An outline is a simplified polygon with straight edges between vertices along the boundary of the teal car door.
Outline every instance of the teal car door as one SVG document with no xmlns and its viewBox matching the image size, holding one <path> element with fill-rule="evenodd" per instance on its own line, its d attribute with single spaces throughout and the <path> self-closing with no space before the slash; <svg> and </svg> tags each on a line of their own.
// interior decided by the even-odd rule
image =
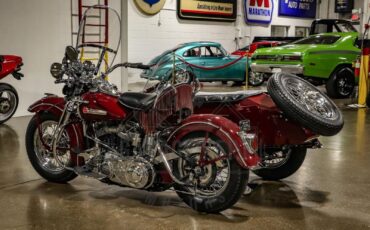
<svg viewBox="0 0 370 230">
<path fill-rule="evenodd" d="M 224 66 L 237 59 L 226 54 L 226 51 L 217 46 L 203 46 L 201 48 L 200 65 L 208 68 L 213 67 L 219 67 Z M 200 79 L 204 81 L 210 81 L 233 80 L 243 80 L 244 73 L 240 67 L 240 62 L 235 64 L 224 68 L 212 70 L 201 70 Z"/>
<path fill-rule="evenodd" d="M 200 47 L 194 47 L 185 51 L 182 55 L 186 62 L 196 65 L 200 65 Z M 200 76 L 200 69 L 196 68 L 192 68 L 192 70 L 196 77 L 199 78 Z M 185 64 L 184 65 L 185 67 Z"/>
</svg>

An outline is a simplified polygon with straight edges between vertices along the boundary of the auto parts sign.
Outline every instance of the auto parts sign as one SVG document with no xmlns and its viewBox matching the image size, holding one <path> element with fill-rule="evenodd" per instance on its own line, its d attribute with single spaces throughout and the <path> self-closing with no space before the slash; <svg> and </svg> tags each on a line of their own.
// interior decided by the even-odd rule
<svg viewBox="0 0 370 230">
<path fill-rule="evenodd" d="M 245 21 L 248 23 L 255 23 L 270 24 L 272 19 L 274 7 L 274 1 L 272 0 L 244 0 Z"/>
</svg>

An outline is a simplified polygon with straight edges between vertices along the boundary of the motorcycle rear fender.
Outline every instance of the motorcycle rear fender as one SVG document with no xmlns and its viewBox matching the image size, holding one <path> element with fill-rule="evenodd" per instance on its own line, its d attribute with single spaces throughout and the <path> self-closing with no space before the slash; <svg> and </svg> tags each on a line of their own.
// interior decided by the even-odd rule
<svg viewBox="0 0 370 230">
<path fill-rule="evenodd" d="M 252 153 L 248 152 L 238 134 L 240 130 L 239 126 L 235 124 L 235 123 L 224 117 L 210 114 L 202 114 L 200 115 L 192 115 L 182 122 L 181 126 L 176 129 L 171 135 L 168 141 L 173 147 L 184 137 L 192 133 L 199 132 L 207 132 L 212 134 L 216 136 L 226 143 L 228 149 L 231 154 L 243 168 L 248 169 L 257 165 L 260 161 L 259 155 Z"/>
<path fill-rule="evenodd" d="M 43 113 L 51 113 L 57 117 L 61 117 L 63 113 L 65 102 L 64 98 L 52 94 L 48 94 L 47 96 L 43 98 L 31 105 L 28 109 L 29 112 L 36 113 L 36 115 Z M 84 138 L 82 126 L 80 123 L 74 123 L 66 127 L 68 134 L 71 138 L 71 151 L 77 154 L 84 150 Z"/>
</svg>

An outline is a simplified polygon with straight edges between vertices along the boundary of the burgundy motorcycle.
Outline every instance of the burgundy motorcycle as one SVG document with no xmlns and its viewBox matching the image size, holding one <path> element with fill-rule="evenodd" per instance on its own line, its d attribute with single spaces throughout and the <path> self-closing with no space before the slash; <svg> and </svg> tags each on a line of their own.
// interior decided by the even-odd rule
<svg viewBox="0 0 370 230">
<path fill-rule="evenodd" d="M 64 84 L 63 93 L 65 97 L 49 94 L 29 107 L 30 112 L 35 113 L 28 126 L 26 134 L 26 147 L 29 159 L 35 170 L 48 181 L 64 184 L 79 175 L 95 178 L 105 183 L 150 191 L 175 190 L 184 202 L 197 211 L 211 213 L 223 211 L 236 203 L 245 190 L 249 169 L 257 165 L 259 158 L 253 146 L 256 135 L 249 131 L 247 124 L 238 125 L 223 116 L 213 115 L 192 114 L 193 108 L 194 83 L 173 84 L 173 80 L 162 82 L 150 93 L 130 92 L 119 94 L 115 86 L 104 80 L 106 75 L 119 67 L 146 69 L 151 67 L 140 64 L 125 63 L 111 66 L 106 73 L 96 77 L 107 54 L 117 55 L 117 50 L 99 44 L 85 43 L 80 38 L 76 48 L 67 46 L 63 63 L 54 63 L 51 68 L 51 73 L 58 83 Z M 100 59 L 96 65 L 89 61 L 81 62 L 78 58 L 78 50 L 92 48 L 100 50 Z M 91 18 L 87 12 L 79 28 L 84 28 L 87 19 Z M 85 29 L 80 29 L 80 33 L 84 33 Z"/>
<path fill-rule="evenodd" d="M 4 123 L 12 117 L 16 111 L 19 101 L 17 92 L 14 87 L 8 84 L 4 83 L 0 83 L 0 124 Z M 21 57 L 10 55 L 0 55 L 0 80 L 11 74 L 19 81 L 23 76 L 23 74 L 18 72 L 21 70 L 21 66 L 23 65 Z"/>
</svg>

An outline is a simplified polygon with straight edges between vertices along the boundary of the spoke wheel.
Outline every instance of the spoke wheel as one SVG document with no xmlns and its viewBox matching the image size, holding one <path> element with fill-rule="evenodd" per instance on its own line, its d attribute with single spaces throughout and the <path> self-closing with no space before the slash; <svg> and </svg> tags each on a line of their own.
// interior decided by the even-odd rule
<svg viewBox="0 0 370 230">
<path fill-rule="evenodd" d="M 58 143 L 56 156 L 55 157 L 51 150 L 53 137 L 59 121 L 58 117 L 47 113 L 37 115 L 32 118 L 28 126 L 26 134 L 26 147 L 29 160 L 36 171 L 44 178 L 49 181 L 59 183 L 65 183 L 73 179 L 77 176 L 74 172 L 65 168 L 72 166 L 70 147 L 70 142 L 71 138 L 65 130 Z"/>
<path fill-rule="evenodd" d="M 15 113 L 18 106 L 18 97 L 17 93 L 14 88 L 9 85 L 5 84 L 0 84 L 0 124 L 5 122 L 11 118 L 14 114 Z"/>
<path fill-rule="evenodd" d="M 200 212 L 217 213 L 229 208 L 235 204 L 243 193 L 245 189 L 249 174 L 247 170 L 243 169 L 229 154 L 228 148 L 224 142 L 211 134 L 207 134 L 200 132 L 190 134 L 182 139 L 176 147 L 177 151 L 182 153 L 184 157 L 173 161 L 173 170 L 176 177 L 186 183 L 185 185 L 174 184 L 174 188 L 181 199 L 188 205 L 195 210 Z"/>
<path fill-rule="evenodd" d="M 254 86 L 259 86 L 263 84 L 264 82 L 264 74 L 262 73 L 257 73 L 250 71 L 249 77 L 248 80 L 249 85 Z"/>
</svg>

